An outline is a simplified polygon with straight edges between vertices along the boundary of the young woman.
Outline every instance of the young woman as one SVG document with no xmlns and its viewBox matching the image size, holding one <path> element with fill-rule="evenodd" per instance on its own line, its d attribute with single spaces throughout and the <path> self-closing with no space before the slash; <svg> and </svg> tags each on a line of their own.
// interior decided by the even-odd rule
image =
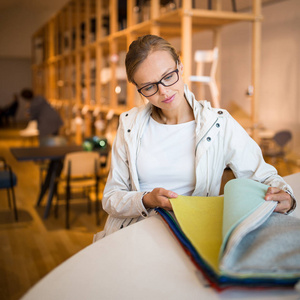
<svg viewBox="0 0 300 300">
<path fill-rule="evenodd" d="M 276 212 L 285 213 L 294 210 L 295 204 L 291 189 L 277 173 L 276 169 L 264 161 L 260 148 L 249 136 L 241 126 L 224 110 L 212 108 L 207 101 L 196 101 L 195 97 L 183 82 L 183 66 L 175 50 L 167 41 L 160 37 L 152 35 L 146 35 L 135 40 L 130 46 L 125 61 L 128 80 L 135 85 L 139 93 L 148 99 L 149 103 L 142 107 L 134 108 L 120 116 L 120 123 L 112 150 L 111 169 L 104 192 L 102 203 L 104 209 L 109 215 L 104 231 L 95 236 L 96 240 L 119 229 L 151 215 L 153 207 L 161 207 L 168 210 L 172 209 L 168 198 L 176 198 L 178 194 L 186 195 L 209 196 L 219 195 L 221 181 L 224 170 L 228 165 L 236 177 L 248 178 L 261 182 L 270 186 L 264 199 L 268 201 L 273 200 L 278 202 Z"/>
</svg>

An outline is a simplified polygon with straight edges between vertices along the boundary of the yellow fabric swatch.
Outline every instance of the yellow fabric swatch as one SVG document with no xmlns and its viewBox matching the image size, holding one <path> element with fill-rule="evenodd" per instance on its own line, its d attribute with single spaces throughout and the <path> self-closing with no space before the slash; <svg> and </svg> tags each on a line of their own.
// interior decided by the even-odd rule
<svg viewBox="0 0 300 300">
<path fill-rule="evenodd" d="M 220 196 L 216 197 L 200 197 L 196 196 L 192 197 L 184 196 L 178 196 L 178 197 L 170 200 L 177 220 L 183 231 L 194 246 L 202 258 L 218 273 L 218 264 L 219 254 L 222 242 L 223 207 L 224 198 Z"/>
</svg>

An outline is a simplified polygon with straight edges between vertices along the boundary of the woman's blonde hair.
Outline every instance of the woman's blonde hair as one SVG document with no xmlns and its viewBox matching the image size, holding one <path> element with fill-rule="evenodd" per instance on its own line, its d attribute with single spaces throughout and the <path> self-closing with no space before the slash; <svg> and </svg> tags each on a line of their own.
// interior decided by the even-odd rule
<svg viewBox="0 0 300 300">
<path fill-rule="evenodd" d="M 148 56 L 150 54 L 155 51 L 165 51 L 169 52 L 173 59 L 174 59 L 175 63 L 179 62 L 179 56 L 176 51 L 174 47 L 167 41 L 159 36 L 153 35 L 146 35 L 139 37 L 134 41 L 133 41 L 129 47 L 129 51 L 127 53 L 125 61 L 126 70 L 128 81 L 136 84 L 133 78 L 136 71 L 138 67 Z"/>
</svg>

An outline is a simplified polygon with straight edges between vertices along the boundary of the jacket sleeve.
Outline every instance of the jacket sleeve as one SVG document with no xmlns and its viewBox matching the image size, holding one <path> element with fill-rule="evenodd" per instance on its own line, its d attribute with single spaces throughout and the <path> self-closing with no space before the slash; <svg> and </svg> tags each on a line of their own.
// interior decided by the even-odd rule
<svg viewBox="0 0 300 300">
<path fill-rule="evenodd" d="M 135 190 L 135 188 L 132 183 L 129 161 L 131 159 L 129 151 L 124 138 L 124 129 L 121 121 L 112 147 L 111 166 L 106 185 L 104 190 L 102 202 L 104 210 L 113 217 L 118 218 L 133 218 L 141 216 L 146 217 L 148 213 L 142 202 L 143 192 Z"/>
<path fill-rule="evenodd" d="M 226 124 L 226 137 L 224 140 L 224 149 L 228 149 L 225 162 L 232 170 L 236 178 L 249 178 L 273 187 L 277 187 L 290 194 L 294 201 L 293 207 L 291 211 L 295 210 L 296 204 L 295 197 L 293 196 L 293 192 L 290 186 L 286 183 L 282 177 L 278 175 L 277 170 L 271 165 L 265 162 L 260 148 L 256 142 L 251 138 L 238 122 L 229 115 Z"/>
</svg>

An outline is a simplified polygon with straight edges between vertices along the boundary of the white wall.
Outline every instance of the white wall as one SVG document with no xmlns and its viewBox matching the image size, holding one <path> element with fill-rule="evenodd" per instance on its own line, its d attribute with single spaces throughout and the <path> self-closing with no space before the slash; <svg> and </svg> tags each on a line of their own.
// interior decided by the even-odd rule
<svg viewBox="0 0 300 300">
<path fill-rule="evenodd" d="M 22 88 L 27 87 L 31 87 L 31 36 L 54 15 L 68 0 L 29 1 L 25 0 L 8 0 L 0 1 L 0 107 L 1 107 L 11 102 L 14 93 L 19 93 Z M 18 111 L 17 119 L 21 120 L 25 119 L 24 109 L 25 103 L 21 99 L 21 106 Z"/>
<path fill-rule="evenodd" d="M 39 29 L 35 27 L 36 22 L 36 18 L 39 18 L 39 15 L 35 14 L 29 19 L 24 15 L 24 11 L 21 10 L 25 8 L 20 7 L 20 8 L 9 7 L 0 11 L 0 57 L 23 57 L 29 58 L 31 55 L 31 41 L 30 39 L 35 30 Z"/>
<path fill-rule="evenodd" d="M 0 58 L 0 107 L 9 104 L 12 100 L 15 93 L 19 94 L 22 89 L 26 87 L 31 87 L 31 59 L 21 58 Z M 17 115 L 17 120 L 25 120 L 25 101 L 21 100 Z"/>
<path fill-rule="evenodd" d="M 260 120 L 268 127 L 278 130 L 286 128 L 293 132 L 293 147 L 300 153 L 300 0 L 291 0 L 270 6 L 265 9 L 264 14 L 266 21 L 263 25 L 262 37 L 263 41 L 262 53 L 261 92 L 260 96 L 261 100 L 259 108 L 260 114 Z"/>
<path fill-rule="evenodd" d="M 26 7 L 18 5 L 16 2 L 14 6 L 8 6 L 0 10 L 0 107 L 3 107 L 11 102 L 15 93 L 19 93 L 23 87 L 32 87 L 31 72 L 31 35 L 38 29 L 36 25 L 41 23 L 45 15 L 34 11 L 26 12 Z M 23 100 L 21 100 L 17 115 L 17 119 L 20 120 L 26 119 L 25 114 L 25 104 Z"/>
<path fill-rule="evenodd" d="M 275 130 L 288 129 L 293 132 L 293 150 L 300 155 L 300 66 L 300 0 L 287 0 L 285 1 L 277 2 L 264 6 L 262 12 L 264 19 L 262 25 L 262 37 L 259 109 L 259 121 L 264 126 Z M 221 33 L 221 57 L 220 66 L 221 74 L 220 78 L 221 86 L 221 107 L 231 110 L 233 104 L 240 106 L 246 113 L 251 114 L 251 103 L 246 94 L 247 87 L 251 84 L 251 56 L 252 28 L 251 24 L 246 22 L 223 26 Z M 193 38 L 193 49 L 206 49 L 212 46 L 212 36 L 207 33 L 196 33 Z M 179 46 L 177 39 L 174 44 Z"/>
<path fill-rule="evenodd" d="M 0 57 L 31 57 L 31 39 L 32 35 L 62 8 L 69 0 L 44 0 L 40 1 L 32 0 L 31 1 L 25 0 L 8 0 L 2 1 L 0 0 Z"/>
</svg>

